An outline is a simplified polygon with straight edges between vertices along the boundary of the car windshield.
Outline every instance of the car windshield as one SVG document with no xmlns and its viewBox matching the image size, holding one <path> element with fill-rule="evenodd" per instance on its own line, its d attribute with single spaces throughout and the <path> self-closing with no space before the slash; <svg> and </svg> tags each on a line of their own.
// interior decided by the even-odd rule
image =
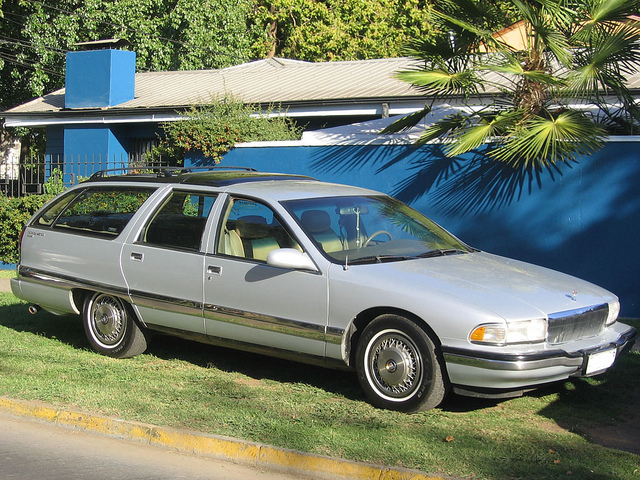
<svg viewBox="0 0 640 480">
<path fill-rule="evenodd" d="M 341 264 L 375 263 L 454 254 L 468 253 L 473 250 L 423 215 L 399 201 L 387 196 L 342 196 L 334 197 L 306 199 L 283 202 L 284 206 L 293 214 L 310 239 L 331 259 Z"/>
</svg>

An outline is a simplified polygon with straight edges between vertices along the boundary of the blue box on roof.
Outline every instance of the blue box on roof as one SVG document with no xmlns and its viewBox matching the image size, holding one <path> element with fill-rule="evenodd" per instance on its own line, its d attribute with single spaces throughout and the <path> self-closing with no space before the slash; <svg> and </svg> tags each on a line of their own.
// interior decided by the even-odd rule
<svg viewBox="0 0 640 480">
<path fill-rule="evenodd" d="M 111 49 L 86 51 L 68 52 L 66 57 L 65 108 L 97 108 L 114 106 L 133 99 L 135 95 L 135 79 L 136 57 L 135 52 Z"/>
</svg>

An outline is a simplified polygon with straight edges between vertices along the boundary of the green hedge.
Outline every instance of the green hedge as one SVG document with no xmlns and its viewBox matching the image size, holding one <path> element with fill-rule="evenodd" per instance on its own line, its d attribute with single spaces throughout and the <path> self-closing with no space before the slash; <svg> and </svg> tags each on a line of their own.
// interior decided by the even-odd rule
<svg viewBox="0 0 640 480">
<path fill-rule="evenodd" d="M 20 198 L 8 198 L 0 195 L 0 261 L 12 264 L 19 262 L 19 238 L 24 226 L 31 216 L 45 203 L 54 196 L 46 193 L 42 195 L 31 195 Z"/>
</svg>

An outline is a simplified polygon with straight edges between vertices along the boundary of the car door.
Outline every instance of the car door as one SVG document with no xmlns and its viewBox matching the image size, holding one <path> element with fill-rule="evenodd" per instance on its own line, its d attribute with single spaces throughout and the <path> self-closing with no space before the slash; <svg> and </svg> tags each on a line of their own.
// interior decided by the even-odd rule
<svg viewBox="0 0 640 480">
<path fill-rule="evenodd" d="M 178 189 L 173 189 L 156 210 L 141 230 L 134 242 L 125 244 L 122 254 L 122 267 L 132 302 L 144 323 L 155 329 L 170 331 L 174 333 L 189 332 L 204 334 L 203 311 L 203 272 L 205 256 L 203 249 L 207 220 L 216 198 L 214 194 Z"/>
<path fill-rule="evenodd" d="M 266 260 L 269 251 L 278 248 L 301 248 L 279 216 L 266 204 L 247 198 L 230 198 L 223 212 L 216 240 L 216 253 L 207 257 L 205 262 L 204 305 L 205 326 L 207 335 L 219 339 L 225 339 L 239 343 L 304 353 L 324 358 L 327 320 L 327 278 L 319 271 L 314 272 L 268 266 Z"/>
</svg>

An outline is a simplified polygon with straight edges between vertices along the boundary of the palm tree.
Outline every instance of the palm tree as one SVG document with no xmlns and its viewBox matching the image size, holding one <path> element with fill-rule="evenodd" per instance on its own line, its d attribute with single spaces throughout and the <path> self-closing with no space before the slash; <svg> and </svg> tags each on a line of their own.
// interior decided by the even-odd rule
<svg viewBox="0 0 640 480">
<path fill-rule="evenodd" d="M 509 44 L 491 28 L 496 16 L 496 0 L 442 0 L 434 18 L 443 33 L 435 39 L 417 40 L 408 45 L 408 54 L 421 62 L 417 69 L 398 72 L 396 77 L 421 88 L 432 102 L 420 111 L 396 121 L 381 133 L 397 132 L 414 126 L 433 111 L 434 101 L 457 104 L 455 112 L 428 125 L 418 142 L 422 144 L 440 140 L 443 157 L 429 160 L 396 194 L 407 201 L 436 184 L 445 189 L 439 198 L 442 205 L 458 211 L 473 201 L 475 209 L 484 209 L 509 202 L 534 182 L 541 182 L 542 173 L 561 174 L 561 167 L 577 161 L 579 157 L 598 151 L 608 134 L 634 134 L 639 131 L 640 111 L 626 83 L 626 78 L 637 71 L 640 64 L 640 31 L 634 16 L 638 12 L 639 0 L 513 0 L 508 2 L 511 14 L 520 21 L 515 26 L 523 33 L 521 45 Z M 429 177 L 430 183 L 418 194 L 415 183 Z"/>
</svg>

